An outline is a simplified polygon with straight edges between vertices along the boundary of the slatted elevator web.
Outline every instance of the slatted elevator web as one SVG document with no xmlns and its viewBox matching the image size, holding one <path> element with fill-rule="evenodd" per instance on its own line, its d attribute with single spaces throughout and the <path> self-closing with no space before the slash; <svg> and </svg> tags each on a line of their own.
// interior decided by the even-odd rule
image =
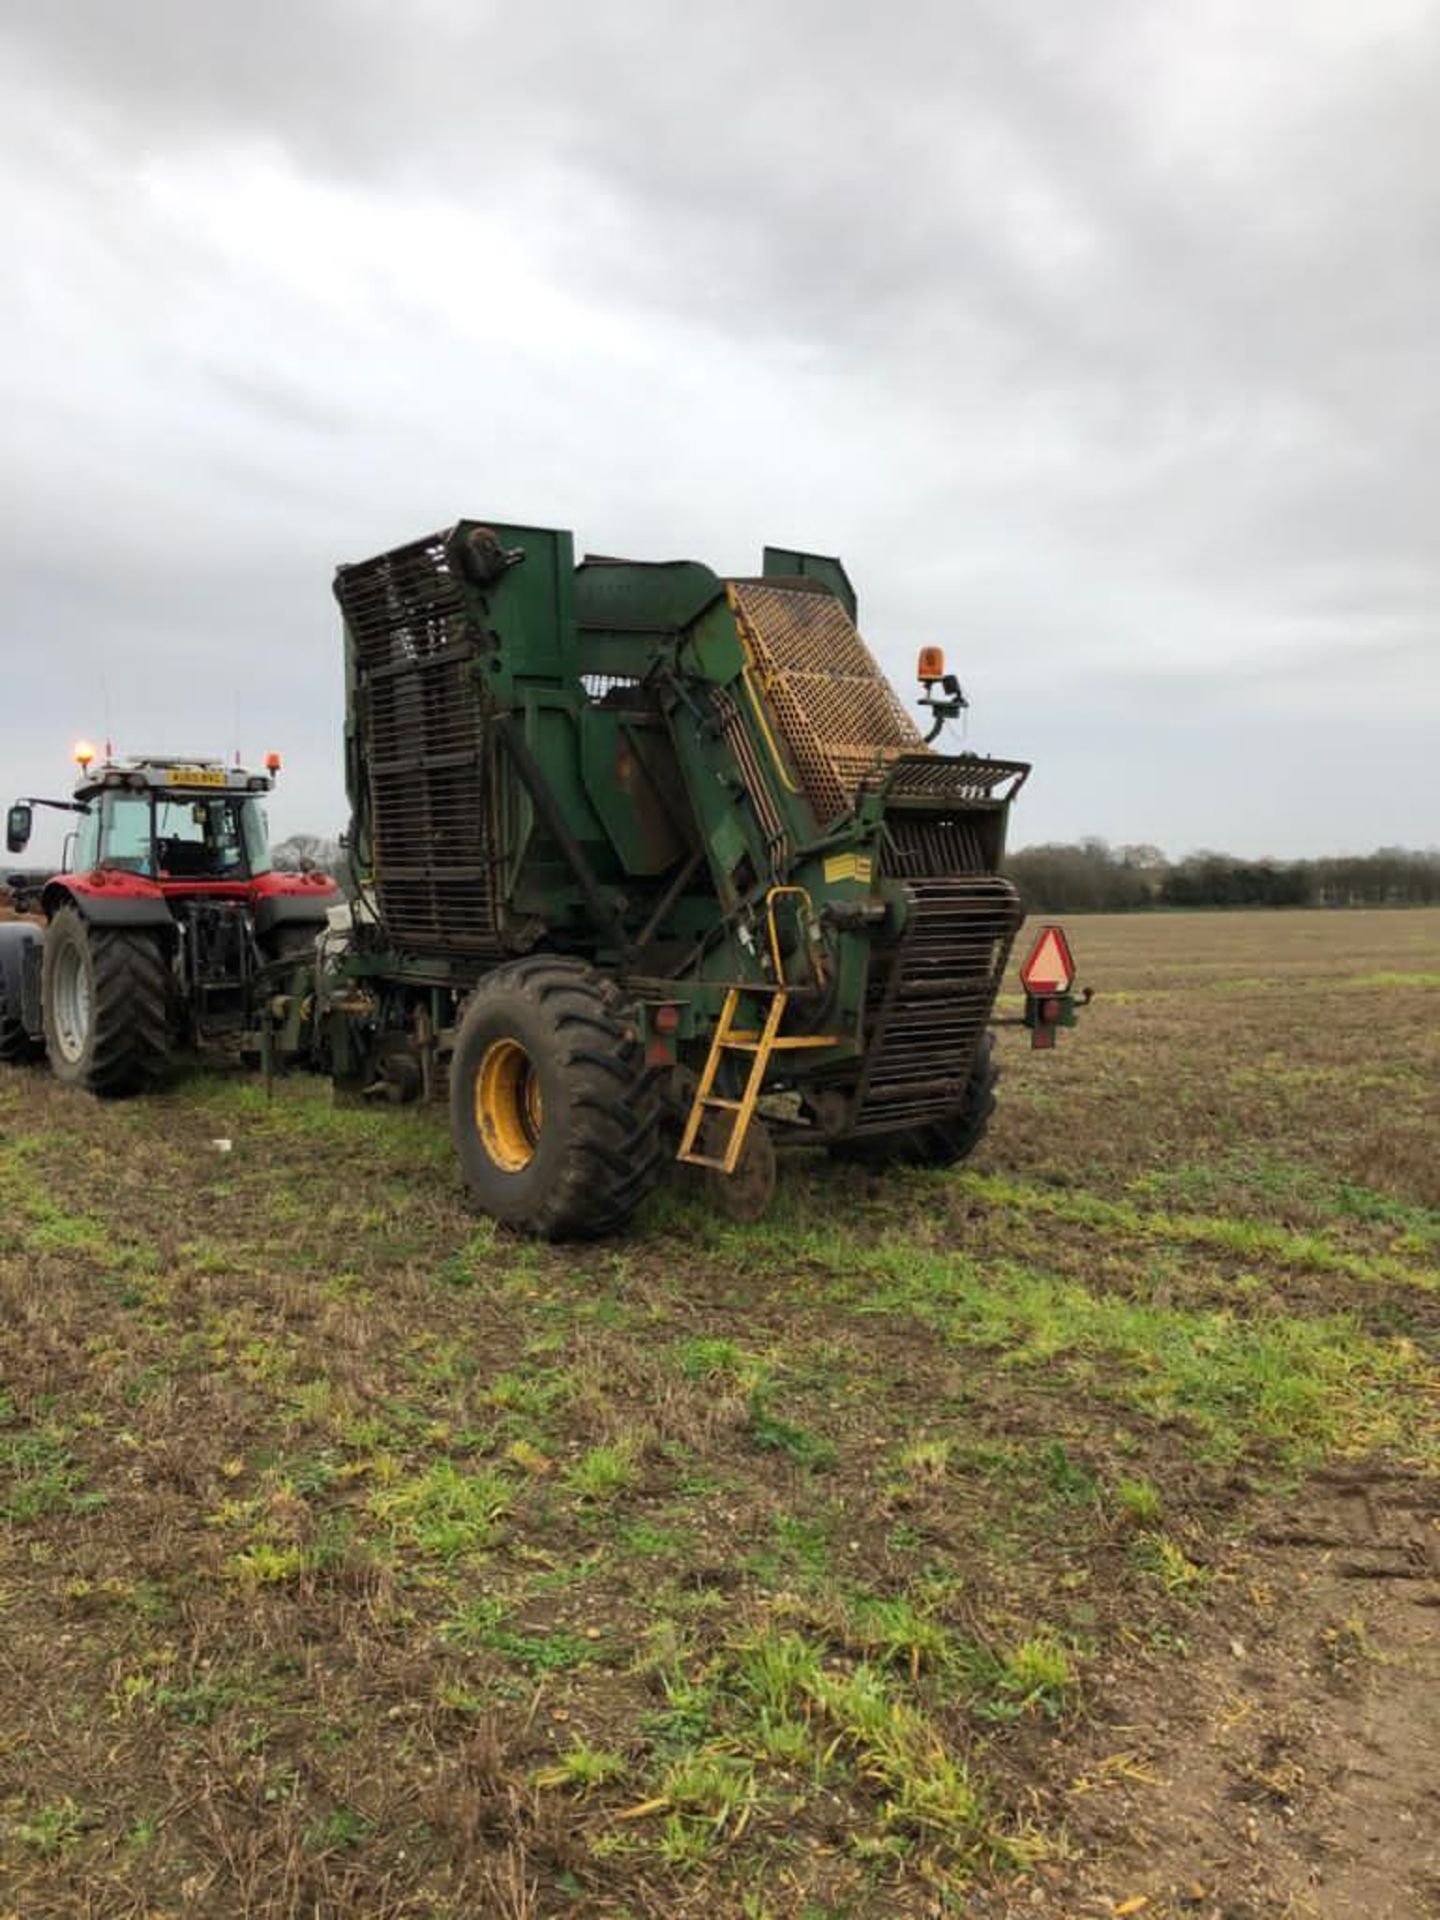
<svg viewBox="0 0 1440 1920">
<path fill-rule="evenodd" d="M 853 806 L 861 781 L 901 755 L 922 751 L 922 738 L 839 600 L 827 592 L 751 580 L 730 582 L 726 590 L 753 663 L 753 677 L 766 697 L 817 819 L 822 825 Z"/>
<path fill-rule="evenodd" d="M 356 708 L 366 737 L 371 850 L 381 915 L 397 945 L 412 951 L 492 951 L 496 939 L 491 860 L 492 808 L 483 726 L 472 684 L 477 635 L 464 593 L 449 560 L 450 533 L 442 532 L 338 572 L 335 589 L 353 640 Z"/>
</svg>

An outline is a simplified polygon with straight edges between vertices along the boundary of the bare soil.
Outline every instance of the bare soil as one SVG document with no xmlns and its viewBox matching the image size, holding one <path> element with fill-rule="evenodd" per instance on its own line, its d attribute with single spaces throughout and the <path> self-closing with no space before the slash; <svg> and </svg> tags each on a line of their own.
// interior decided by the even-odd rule
<svg viewBox="0 0 1440 1920">
<path fill-rule="evenodd" d="M 999 1116 L 974 1162 L 946 1176 L 868 1175 L 811 1158 L 788 1167 L 770 1220 L 736 1226 L 682 1188 L 661 1195 L 625 1242 L 574 1250 L 520 1244 L 466 1215 L 440 1114 L 332 1111 L 320 1086 L 192 1074 L 152 1101 L 97 1105 L 33 1070 L 0 1069 L 0 1918 L 347 1920 L 728 1915 L 745 1920 L 908 1920 L 954 1914 L 1413 1920 L 1440 1913 L 1440 912 L 1197 915 L 1077 921 L 1071 931 L 1098 1001 L 1057 1055 L 1033 1057 L 1007 1032 Z"/>
<path fill-rule="evenodd" d="M 1094 1690 L 1092 1720 L 1064 1754 L 1075 1864 L 1048 1866 L 1014 1909 L 1019 1912 L 1190 1915 L 1196 1920 L 1256 1920 L 1277 1914 L 1307 1920 L 1417 1920 L 1440 1912 L 1440 1499 L 1433 1483 L 1351 1467 L 1316 1476 L 1302 1501 L 1246 1515 L 1247 1543 L 1224 1569 L 1222 1594 L 1191 1627 L 1183 1659 L 1158 1661 L 1121 1655 Z"/>
</svg>

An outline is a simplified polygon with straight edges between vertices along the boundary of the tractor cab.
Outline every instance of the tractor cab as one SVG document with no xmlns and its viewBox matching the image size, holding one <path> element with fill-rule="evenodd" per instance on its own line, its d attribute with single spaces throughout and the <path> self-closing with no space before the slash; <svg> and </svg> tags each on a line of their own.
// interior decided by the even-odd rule
<svg viewBox="0 0 1440 1920">
<path fill-rule="evenodd" d="M 74 843 L 74 866 L 78 872 L 101 869 L 139 874 L 168 890 L 184 890 L 195 883 L 243 884 L 271 870 L 266 823 L 260 800 L 272 784 L 269 777 L 207 761 L 176 763 L 133 759 L 120 766 L 107 765 L 82 778 L 76 789 L 76 802 L 84 809 Z"/>
<path fill-rule="evenodd" d="M 75 756 L 80 772 L 71 800 L 18 801 L 9 811 L 7 841 L 10 852 L 22 852 L 29 840 L 35 804 L 75 813 L 80 822 L 67 839 L 62 871 L 82 875 L 100 872 L 135 876 L 166 893 L 189 891 L 198 885 L 206 892 L 241 889 L 272 871 L 262 799 L 273 787 L 279 756 L 268 755 L 265 772 L 257 774 L 215 759 L 138 756 L 95 762 L 94 750 L 81 742 Z"/>
</svg>

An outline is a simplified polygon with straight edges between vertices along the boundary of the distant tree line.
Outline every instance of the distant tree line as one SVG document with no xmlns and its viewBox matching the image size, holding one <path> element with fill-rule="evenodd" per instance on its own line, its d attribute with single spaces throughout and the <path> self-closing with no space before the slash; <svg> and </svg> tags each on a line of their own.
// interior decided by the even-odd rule
<svg viewBox="0 0 1440 1920">
<path fill-rule="evenodd" d="M 271 858 L 275 871 L 294 872 L 315 868 L 334 874 L 339 872 L 341 850 L 338 840 L 329 836 L 306 833 L 294 833 L 271 847 Z"/>
<path fill-rule="evenodd" d="M 1364 856 L 1327 856 L 1306 860 L 1247 859 L 1212 851 L 1199 851 L 1172 863 L 1159 848 L 1146 844 L 1114 846 L 1094 837 L 1075 844 L 1050 844 L 1020 849 L 1009 856 L 1005 865 L 1031 912 L 1123 911 L 1170 907 L 1407 906 L 1440 904 L 1440 850 L 1381 849 Z"/>
<path fill-rule="evenodd" d="M 1011 852 L 1005 867 L 1033 912 L 1111 912 L 1170 907 L 1232 907 L 1440 905 L 1440 849 L 1417 851 L 1387 847 L 1365 856 L 1330 856 L 1307 860 L 1243 859 L 1224 853 L 1202 850 L 1172 863 L 1158 846 L 1143 843 L 1112 847 L 1101 838 L 1088 838 L 1076 844 L 1044 844 Z M 275 868 L 291 872 L 312 864 L 346 882 L 349 876 L 338 841 L 326 835 L 293 834 L 271 849 Z"/>
</svg>

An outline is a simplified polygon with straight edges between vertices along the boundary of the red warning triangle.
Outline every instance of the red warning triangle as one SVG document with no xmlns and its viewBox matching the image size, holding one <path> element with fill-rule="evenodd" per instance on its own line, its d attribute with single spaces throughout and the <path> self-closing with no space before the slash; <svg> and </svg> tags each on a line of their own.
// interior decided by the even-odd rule
<svg viewBox="0 0 1440 1920">
<path fill-rule="evenodd" d="M 1063 993 L 1068 991 L 1075 974 L 1074 961 L 1064 933 L 1057 925 L 1042 928 L 1021 970 L 1022 982 L 1028 992 L 1034 994 Z"/>
</svg>

